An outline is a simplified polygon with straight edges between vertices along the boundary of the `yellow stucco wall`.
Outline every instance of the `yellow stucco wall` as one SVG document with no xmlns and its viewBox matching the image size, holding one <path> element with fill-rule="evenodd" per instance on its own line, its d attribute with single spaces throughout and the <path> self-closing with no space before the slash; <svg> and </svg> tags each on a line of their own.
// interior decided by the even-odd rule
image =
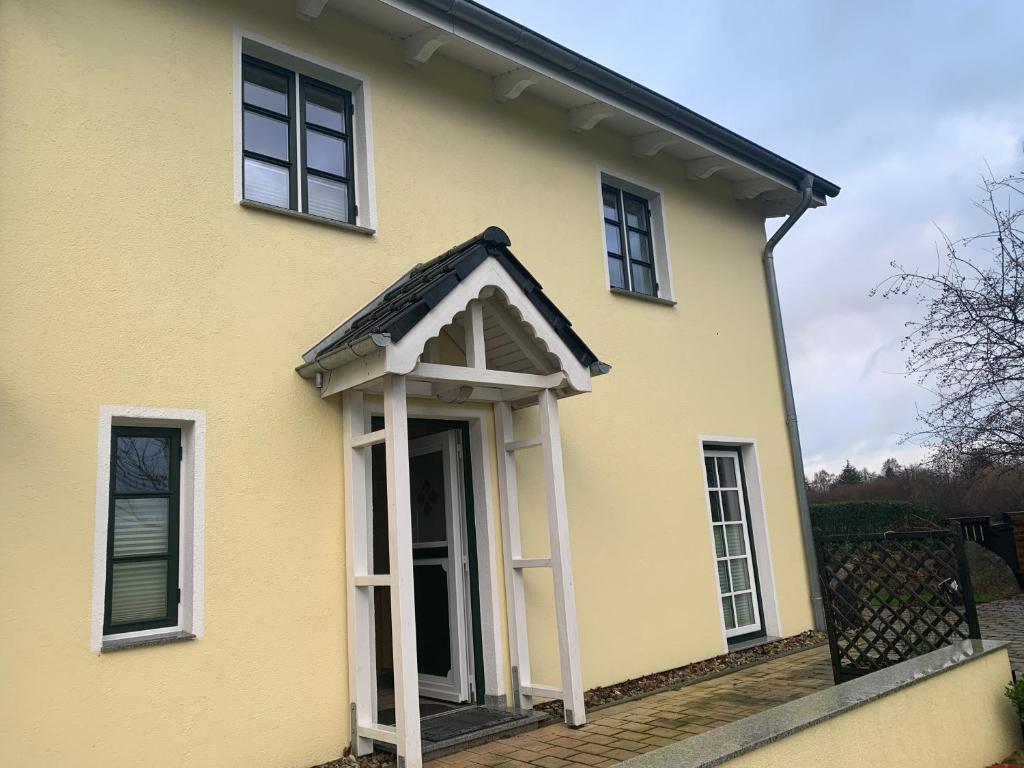
<svg viewBox="0 0 1024 768">
<path fill-rule="evenodd" d="M 933 677 L 722 764 L 726 768 L 788 768 L 792 766 L 826 765 L 832 768 L 859 768 L 863 766 L 894 766 L 933 765 L 945 768 L 976 768 L 1001 761 L 1021 746 L 1021 728 L 1013 709 L 1002 694 L 1011 674 L 1006 650 L 1002 650 Z"/>
<path fill-rule="evenodd" d="M 0 585 L 0 764 L 298 766 L 336 757 L 348 742 L 340 409 L 292 372 L 301 352 L 405 270 L 495 223 L 511 234 L 513 249 L 613 372 L 595 381 L 595 393 L 563 401 L 561 409 L 585 685 L 594 686 L 706 657 L 723 651 L 697 435 L 738 435 L 758 440 L 783 632 L 796 633 L 811 625 L 794 492 L 759 255 L 765 238 L 761 218 L 719 183 L 689 183 L 675 161 L 633 159 L 626 140 L 599 129 L 583 136 L 566 130 L 565 114 L 527 95 L 497 105 L 488 78 L 440 57 L 414 70 L 403 64 L 400 42 L 329 11 L 313 25 L 295 20 L 293 2 L 3 1 L 0 5 L 0 409 Z M 101 655 L 89 650 L 98 407 L 104 403 L 202 409 L 207 416 L 206 635 L 196 642 Z M 379 233 L 370 237 L 241 207 L 234 202 L 233 33 L 237 26 L 370 76 Z M 606 291 L 597 186 L 598 165 L 662 190 L 678 306 L 670 308 L 611 295 Z M 532 609 L 537 679 L 555 680 L 549 605 L 538 599 Z M 524 465 L 524 500 L 532 499 L 537 474 Z"/>
</svg>

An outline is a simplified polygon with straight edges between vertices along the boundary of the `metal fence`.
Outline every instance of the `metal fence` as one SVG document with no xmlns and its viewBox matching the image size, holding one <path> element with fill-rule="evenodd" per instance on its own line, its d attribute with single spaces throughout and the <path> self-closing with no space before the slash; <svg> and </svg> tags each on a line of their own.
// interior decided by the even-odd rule
<svg viewBox="0 0 1024 768">
<path fill-rule="evenodd" d="M 949 518 L 953 522 L 959 524 L 964 540 L 975 542 L 1001 557 L 1012 569 L 1019 584 L 1024 588 L 1024 578 L 1018 556 L 1013 523 L 1007 520 L 996 521 L 987 516 Z"/>
<path fill-rule="evenodd" d="M 818 563 L 834 677 L 838 684 L 965 639 L 981 637 L 962 537 L 953 530 L 840 536 L 816 536 Z"/>
</svg>

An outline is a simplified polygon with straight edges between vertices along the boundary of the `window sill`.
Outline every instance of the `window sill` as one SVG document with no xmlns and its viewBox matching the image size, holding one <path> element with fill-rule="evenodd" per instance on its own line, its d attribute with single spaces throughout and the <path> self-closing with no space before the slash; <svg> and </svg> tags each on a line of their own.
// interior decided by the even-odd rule
<svg viewBox="0 0 1024 768">
<path fill-rule="evenodd" d="M 374 235 L 377 230 L 306 213 L 254 201 L 243 199 L 238 202 L 242 207 L 262 211 L 280 214 L 294 218 L 366 235 Z"/>
<path fill-rule="evenodd" d="M 728 648 L 728 652 L 731 653 L 756 647 L 778 640 L 782 638 L 765 635 L 745 640 L 727 641 Z"/>
<path fill-rule="evenodd" d="M 612 287 L 608 289 L 613 294 L 639 300 L 669 306 L 674 306 L 678 303 L 674 300 L 655 296 L 652 296 L 618 288 Z"/>
<path fill-rule="evenodd" d="M 100 653 L 114 652 L 134 648 L 195 640 L 197 636 L 181 630 L 172 630 L 167 633 L 133 637 L 104 639 L 101 646 Z"/>
</svg>

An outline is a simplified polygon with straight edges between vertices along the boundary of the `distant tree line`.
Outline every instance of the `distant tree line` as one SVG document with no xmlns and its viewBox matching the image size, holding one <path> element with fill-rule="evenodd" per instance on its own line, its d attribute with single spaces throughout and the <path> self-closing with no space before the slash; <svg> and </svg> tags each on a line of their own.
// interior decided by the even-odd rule
<svg viewBox="0 0 1024 768">
<path fill-rule="evenodd" d="M 981 515 L 1000 515 L 1005 512 L 1024 510 L 1024 464 L 1009 465 L 1005 462 L 994 462 L 984 454 L 977 454 L 966 461 L 954 462 L 939 455 L 930 462 L 904 466 L 894 458 L 885 459 L 878 472 L 865 468 L 857 468 L 849 461 L 835 473 L 822 469 L 807 480 L 808 496 L 811 503 L 824 503 L 854 501 L 907 501 L 946 517 Z"/>
</svg>

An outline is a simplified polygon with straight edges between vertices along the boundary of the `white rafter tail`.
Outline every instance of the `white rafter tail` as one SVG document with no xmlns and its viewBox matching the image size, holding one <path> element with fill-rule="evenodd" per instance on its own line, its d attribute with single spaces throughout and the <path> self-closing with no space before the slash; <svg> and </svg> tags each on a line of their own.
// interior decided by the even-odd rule
<svg viewBox="0 0 1024 768">
<path fill-rule="evenodd" d="M 414 580 L 412 556 L 412 520 L 410 490 L 406 382 L 403 376 L 387 375 L 384 379 L 384 418 L 388 511 L 389 557 L 392 586 L 390 590 L 394 679 L 396 750 L 399 762 L 405 768 L 421 768 L 422 761 L 414 591 Z"/>
<path fill-rule="evenodd" d="M 317 19 L 321 14 L 327 3 L 327 0 L 296 0 L 296 14 L 299 19 L 305 21 L 312 21 Z"/>
<path fill-rule="evenodd" d="M 372 737 L 366 735 L 363 729 L 374 721 L 376 716 L 375 687 L 375 654 L 372 635 L 373 623 L 373 595 L 371 590 L 360 588 L 359 574 L 372 573 L 371 523 L 368 490 L 370 483 L 370 464 L 368 452 L 359 449 L 356 444 L 365 435 L 366 419 L 362 392 L 345 391 L 342 401 L 345 485 L 345 525 L 347 592 L 349 608 L 347 612 L 349 693 L 352 741 L 351 748 L 356 756 L 369 755 L 373 750 Z"/>
<path fill-rule="evenodd" d="M 504 102 L 516 99 L 529 87 L 539 82 L 539 76 L 530 70 L 521 67 L 497 76 L 493 78 L 495 98 L 500 102 Z"/>
<path fill-rule="evenodd" d="M 692 180 L 700 180 L 707 179 L 719 172 L 728 169 L 730 166 L 729 162 L 717 156 L 711 156 L 690 160 L 685 163 L 685 168 L 687 177 Z"/>
<path fill-rule="evenodd" d="M 778 183 L 768 179 L 750 179 L 748 180 L 738 181 L 733 184 L 733 191 L 736 198 L 742 200 L 755 198 L 764 193 L 779 189 Z"/>
<path fill-rule="evenodd" d="M 546 495 L 548 511 L 551 563 L 555 594 L 555 604 L 560 656 L 561 688 L 566 723 L 571 726 L 582 726 L 586 720 L 583 698 L 583 687 L 580 654 L 580 646 L 573 581 L 565 484 L 557 399 L 552 390 L 544 390 L 539 393 L 538 403 L 539 407 Z"/>
<path fill-rule="evenodd" d="M 655 131 L 657 132 L 642 135 L 635 137 L 632 142 L 632 152 L 635 157 L 650 157 L 655 155 L 662 150 L 671 146 L 682 143 L 682 138 L 666 131 Z"/>
<path fill-rule="evenodd" d="M 413 66 L 418 66 L 429 61 L 436 51 L 452 39 L 451 34 L 433 27 L 428 27 L 404 39 L 403 43 L 404 57 L 406 64 Z"/>
<path fill-rule="evenodd" d="M 568 110 L 570 129 L 575 132 L 583 132 L 591 130 L 604 120 L 615 116 L 615 111 L 608 105 L 596 102 Z"/>
</svg>

